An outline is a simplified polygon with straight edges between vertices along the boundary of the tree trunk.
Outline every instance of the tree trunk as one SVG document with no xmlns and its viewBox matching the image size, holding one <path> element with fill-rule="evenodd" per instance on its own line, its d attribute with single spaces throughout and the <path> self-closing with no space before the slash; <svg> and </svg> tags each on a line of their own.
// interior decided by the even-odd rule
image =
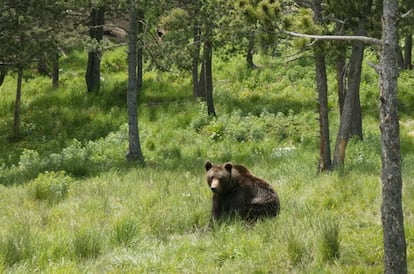
<svg viewBox="0 0 414 274">
<path fill-rule="evenodd" d="M 257 67 L 256 66 L 253 61 L 254 46 L 255 42 L 256 34 L 256 30 L 254 29 L 250 31 L 249 36 L 248 48 L 247 49 L 246 60 L 249 68 L 253 69 Z"/>
<path fill-rule="evenodd" d="M 144 158 L 141 149 L 140 143 L 138 126 L 137 107 L 137 83 L 136 79 L 137 75 L 137 13 L 136 2 L 135 0 L 131 0 L 130 3 L 129 31 L 128 36 L 128 77 L 127 98 L 128 116 L 129 138 L 129 148 L 126 154 L 127 161 L 138 161 L 143 162 Z"/>
<path fill-rule="evenodd" d="M 39 54 L 39 58 L 37 62 L 37 70 L 40 75 L 45 76 L 49 76 L 50 71 L 49 71 L 47 59 L 46 53 L 43 52 Z"/>
<path fill-rule="evenodd" d="M 98 48 L 94 50 L 89 52 L 88 55 L 87 72 L 86 70 L 85 78 L 87 86 L 87 92 L 99 92 L 100 88 L 100 70 L 101 52 Z M 98 8 L 93 8 L 90 15 L 91 16 L 90 29 L 90 37 L 97 40 L 99 42 L 102 40 L 103 36 L 104 12 L 103 6 Z"/>
<path fill-rule="evenodd" d="M 137 90 L 138 94 L 140 93 L 142 89 L 143 77 L 143 61 L 144 35 L 144 18 L 145 14 L 144 10 L 140 9 L 138 9 L 138 14 L 137 12 L 138 20 L 138 26 L 137 30 L 138 34 L 138 39 L 137 60 Z"/>
<path fill-rule="evenodd" d="M 399 45 L 397 48 L 397 58 L 398 68 L 402 70 L 403 68 L 404 70 L 405 64 L 403 54 L 402 48 Z"/>
<path fill-rule="evenodd" d="M 214 105 L 213 94 L 212 70 L 212 44 L 210 40 L 208 39 L 205 43 L 205 71 L 204 69 L 205 74 L 204 78 L 205 82 L 206 99 L 208 112 L 208 115 L 215 116 L 216 116 Z"/>
<path fill-rule="evenodd" d="M 355 136 L 362 140 L 363 140 L 362 123 L 362 112 L 360 102 L 360 87 L 362 68 L 362 64 L 364 55 L 365 43 L 360 41 L 354 41 L 353 43 L 348 80 L 347 93 L 349 92 L 354 95 L 352 110 L 351 125 L 349 136 L 351 137 Z M 366 2 L 363 8 L 362 13 L 360 17 L 356 33 L 357 36 L 365 36 L 367 33 L 367 20 L 371 14 L 372 0 Z"/>
<path fill-rule="evenodd" d="M 346 46 L 341 42 L 340 41 L 338 47 L 337 45 L 337 49 L 338 55 L 337 53 L 336 68 L 336 77 L 338 90 L 337 95 L 338 93 L 338 102 L 340 113 L 340 118 L 341 116 L 343 111 L 343 107 L 345 95 L 345 88 L 346 60 Z"/>
<path fill-rule="evenodd" d="M 397 83 L 398 73 L 397 60 L 398 34 L 397 21 L 399 17 L 397 0 L 383 0 L 383 10 L 382 51 L 379 70 L 380 78 L 380 103 L 379 107 L 380 119 L 381 141 L 382 169 L 382 200 L 381 213 L 383 229 L 384 253 L 384 267 L 385 273 L 407 273 L 406 250 L 406 246 L 402 205 L 402 187 L 401 164 L 399 122 L 397 108 L 398 103 L 397 96 Z"/>
<path fill-rule="evenodd" d="M 323 50 L 320 46 L 316 45 L 314 51 L 315 57 L 316 75 L 317 91 L 318 95 L 319 111 L 320 135 L 320 152 L 318 168 L 318 172 L 322 172 L 330 169 L 331 167 L 330 137 L 329 129 L 328 106 L 328 95 L 327 78 L 326 71 L 325 56 Z"/>
<path fill-rule="evenodd" d="M 18 69 L 17 86 L 16 92 L 16 96 L 14 112 L 14 120 L 13 135 L 15 139 L 19 139 L 20 137 L 20 115 L 21 95 L 22 86 L 23 72 L 23 67 L 19 65 Z"/>
<path fill-rule="evenodd" d="M 192 53 L 192 70 L 193 90 L 193 98 L 195 99 L 201 97 L 200 91 L 199 88 L 198 71 L 201 43 L 201 36 L 199 26 L 198 27 L 197 24 L 194 26 L 193 33 L 193 41 L 194 47 Z"/>
<path fill-rule="evenodd" d="M 317 42 L 314 47 L 314 51 L 316 75 L 316 85 L 318 96 L 319 115 L 320 131 L 320 153 L 318 167 L 318 173 L 331 169 L 331 162 L 330 141 L 328 109 L 328 92 L 326 68 L 324 46 L 323 42 Z M 313 19 L 315 23 L 319 24 L 323 24 L 322 13 L 322 0 L 312 0 L 312 9 L 314 14 Z"/>
<path fill-rule="evenodd" d="M 206 66 L 205 53 L 203 53 L 201 68 L 200 73 L 200 77 L 197 86 L 197 91 L 199 98 L 200 98 L 204 101 L 206 101 L 206 82 L 205 78 L 206 74 Z M 205 46 L 203 50 L 205 51 Z"/>
<path fill-rule="evenodd" d="M 346 150 L 349 139 L 352 136 L 356 136 L 362 140 L 363 137 L 362 132 L 362 119 L 359 95 L 362 67 L 362 63 L 365 45 L 362 41 L 353 41 L 351 57 L 346 91 L 341 114 L 340 123 L 335 148 L 333 162 L 333 168 L 337 168 L 342 169 L 344 166 Z M 355 35 L 365 35 L 366 31 L 366 19 L 367 13 L 364 13 L 359 20 L 358 27 Z M 364 10 L 369 10 L 371 5 L 368 3 Z"/>
<path fill-rule="evenodd" d="M 412 61 L 412 32 L 410 31 L 406 34 L 405 38 L 404 51 L 404 65 L 405 69 L 410 70 L 414 69 L 413 68 Z"/>
<path fill-rule="evenodd" d="M 59 55 L 57 47 L 53 57 L 52 72 L 52 85 L 53 89 L 57 89 L 59 85 Z"/>
<path fill-rule="evenodd" d="M 0 87 L 3 84 L 5 77 L 7 73 L 7 68 L 4 66 L 0 66 Z"/>
</svg>

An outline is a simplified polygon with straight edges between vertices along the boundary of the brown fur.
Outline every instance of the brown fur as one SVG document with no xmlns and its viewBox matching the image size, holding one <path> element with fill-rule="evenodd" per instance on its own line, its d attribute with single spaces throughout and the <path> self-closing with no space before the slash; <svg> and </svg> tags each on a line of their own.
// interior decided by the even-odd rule
<svg viewBox="0 0 414 274">
<path fill-rule="evenodd" d="M 267 217 L 274 217 L 280 212 L 280 202 L 277 194 L 272 187 L 264 180 L 253 175 L 247 168 L 242 165 L 227 163 L 220 165 L 215 165 L 208 161 L 204 164 L 207 172 L 206 177 L 207 182 L 213 192 L 212 207 L 212 221 L 219 220 L 228 217 L 234 217 L 238 216 L 242 219 L 248 221 L 255 221 L 260 218 Z"/>
</svg>

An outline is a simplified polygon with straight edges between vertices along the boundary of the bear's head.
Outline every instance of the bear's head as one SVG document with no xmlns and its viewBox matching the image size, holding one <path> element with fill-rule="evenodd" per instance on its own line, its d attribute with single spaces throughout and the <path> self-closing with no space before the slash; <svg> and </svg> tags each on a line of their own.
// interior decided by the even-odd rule
<svg viewBox="0 0 414 274">
<path fill-rule="evenodd" d="M 206 161 L 205 168 L 207 172 L 206 177 L 207 182 L 210 188 L 214 194 L 220 194 L 225 192 L 233 187 L 233 183 L 231 178 L 232 164 L 230 163 L 226 163 L 222 165 L 213 165 L 210 161 Z"/>
</svg>

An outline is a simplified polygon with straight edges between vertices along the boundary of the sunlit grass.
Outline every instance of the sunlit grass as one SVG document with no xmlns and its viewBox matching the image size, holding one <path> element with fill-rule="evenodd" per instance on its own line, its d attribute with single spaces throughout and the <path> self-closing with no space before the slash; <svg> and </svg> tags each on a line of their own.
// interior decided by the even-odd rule
<svg viewBox="0 0 414 274">
<path fill-rule="evenodd" d="M 146 161 L 146 166 L 125 163 L 125 152 L 127 147 L 126 90 L 126 75 L 118 71 L 123 69 L 124 52 L 120 49 L 104 61 L 102 93 L 98 95 L 85 94 L 83 74 L 75 71 L 83 57 L 78 53 L 63 62 L 62 86 L 56 91 L 51 90 L 47 78 L 31 79 L 23 85 L 31 92 L 24 93 L 22 115 L 24 138 L 18 143 L 6 142 L 12 122 L 14 79 L 8 76 L 0 91 L 0 139 L 0 184 L 0 272 L 93 273 L 382 273 L 381 181 L 380 141 L 377 116 L 371 115 L 373 103 L 364 101 L 376 97 L 377 83 L 372 71 L 363 77 L 363 106 L 370 111 L 364 118 L 364 142 L 353 140 L 348 145 L 344 172 L 317 175 L 318 145 L 318 123 L 316 119 L 313 65 L 302 60 L 281 67 L 282 62 L 264 58 L 257 61 L 265 66 L 253 71 L 247 69 L 242 58 L 232 59 L 228 65 L 216 59 L 215 92 L 217 117 L 207 117 L 205 103 L 192 100 L 190 80 L 178 74 L 161 75 L 153 71 L 145 73 L 144 92 L 140 95 L 139 116 L 141 143 Z M 276 218 L 259 222 L 253 226 L 237 221 L 209 227 L 211 194 L 205 182 L 203 163 L 208 159 L 218 163 L 229 161 L 245 164 L 254 174 L 267 180 L 278 191 L 281 201 L 281 214 Z M 409 270 L 413 271 L 414 203 L 411 198 L 414 194 L 412 137 L 407 134 L 413 129 L 402 126 L 404 201 Z M 332 141 L 338 128 L 338 120 L 335 93 L 330 96 Z M 402 90 L 409 92 L 406 82 Z M 335 79 L 332 71 L 329 79 Z"/>
</svg>

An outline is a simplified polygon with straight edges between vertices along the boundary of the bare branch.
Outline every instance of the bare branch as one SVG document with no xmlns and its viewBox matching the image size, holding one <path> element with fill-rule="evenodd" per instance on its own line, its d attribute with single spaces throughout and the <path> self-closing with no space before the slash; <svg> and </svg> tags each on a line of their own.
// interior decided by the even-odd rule
<svg viewBox="0 0 414 274">
<path fill-rule="evenodd" d="M 152 53 L 149 48 L 145 47 L 145 48 L 147 51 L 147 52 L 152 60 L 155 64 L 157 68 L 158 68 L 163 72 L 169 72 L 169 69 L 166 67 L 158 63 L 155 57 Z"/>
<path fill-rule="evenodd" d="M 377 73 L 381 72 L 380 71 L 381 66 L 380 68 L 380 66 L 375 64 L 370 61 L 367 61 L 367 64 L 373 68 L 374 68 Z"/>
<path fill-rule="evenodd" d="M 380 39 L 364 36 L 352 36 L 346 35 L 342 36 L 332 35 L 312 35 L 299 33 L 288 31 L 283 31 L 285 34 L 296 37 L 300 37 L 313 39 L 320 40 L 331 40 L 352 41 L 360 41 L 369 44 L 381 45 L 382 43 Z"/>
<path fill-rule="evenodd" d="M 405 13 L 400 16 L 401 20 L 402 19 L 409 16 L 410 14 L 414 12 L 414 9 L 411 9 L 409 10 Z"/>
<path fill-rule="evenodd" d="M 310 8 L 312 7 L 312 2 L 308 0 L 295 0 L 294 2 L 299 6 L 301 7 Z"/>
</svg>

